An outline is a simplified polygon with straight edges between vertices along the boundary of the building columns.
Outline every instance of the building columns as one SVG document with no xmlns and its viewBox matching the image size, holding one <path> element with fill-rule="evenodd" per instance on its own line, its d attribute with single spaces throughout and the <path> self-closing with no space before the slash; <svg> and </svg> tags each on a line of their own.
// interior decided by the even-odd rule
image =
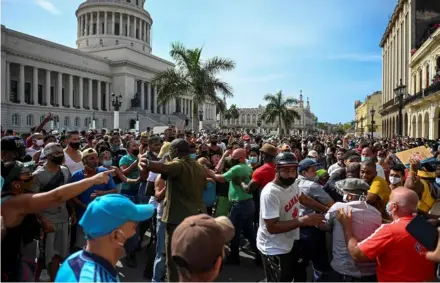
<svg viewBox="0 0 440 283">
<path fill-rule="evenodd" d="M 100 33 L 100 11 L 97 11 L 97 19 L 96 21 L 97 25 L 96 34 L 99 35 Z"/>
<path fill-rule="evenodd" d="M 83 109 L 83 77 L 79 77 L 79 109 Z"/>
<path fill-rule="evenodd" d="M 141 85 L 140 83 L 141 87 L 140 93 L 141 99 L 141 109 L 144 110 L 145 108 L 145 93 L 144 89 L 145 85 L 145 82 L 141 80 Z"/>
<path fill-rule="evenodd" d="M 19 93 L 18 99 L 20 103 L 20 104 L 24 104 L 24 95 L 25 77 L 25 66 L 22 64 L 20 64 L 19 67 L 19 78 L 18 95 Z"/>
<path fill-rule="evenodd" d="M 97 108 L 100 112 L 102 109 L 102 100 L 101 85 L 101 81 L 97 80 L 97 102 L 98 106 L 97 104 Z"/>
<path fill-rule="evenodd" d="M 112 12 L 112 21 L 111 30 L 111 34 L 115 35 L 115 12 Z"/>
<path fill-rule="evenodd" d="M 147 103 L 149 112 L 152 113 L 151 109 L 152 109 L 151 91 L 151 85 L 148 81 L 147 86 Z"/>
<path fill-rule="evenodd" d="M 120 15 L 119 28 L 119 35 L 122 36 L 123 36 L 123 15 L 120 11 Z"/>
<path fill-rule="evenodd" d="M 37 105 L 38 103 L 38 69 L 39 68 L 35 67 L 33 69 L 33 82 L 32 89 L 33 97 L 31 101 L 32 102 L 31 104 Z"/>
<path fill-rule="evenodd" d="M 92 84 L 93 80 L 91 79 L 89 79 L 88 86 L 88 104 L 89 110 L 92 110 L 93 108 L 92 91 Z"/>
<path fill-rule="evenodd" d="M 4 99 L 7 103 L 8 102 L 10 101 L 10 62 L 8 61 L 6 61 L 5 72 L 5 81 L 6 79 L 5 86 L 5 95 Z"/>
<path fill-rule="evenodd" d="M 108 33 L 107 28 L 107 11 L 104 11 L 104 29 L 103 33 L 106 34 Z"/>
<path fill-rule="evenodd" d="M 130 37 L 130 19 L 131 17 L 128 13 L 127 15 L 127 32 L 126 36 L 129 37 Z"/>
<path fill-rule="evenodd" d="M 52 106 L 50 105 L 50 101 L 51 83 L 51 72 L 50 70 L 46 70 L 45 85 L 45 100 L 42 102 L 47 106 Z"/>
<path fill-rule="evenodd" d="M 73 80 L 73 76 L 71 75 L 69 75 L 69 84 L 68 101 L 68 106 L 72 108 L 73 108 L 74 102 L 74 97 Z"/>
<path fill-rule="evenodd" d="M 57 83 L 57 98 L 58 96 L 57 104 L 58 102 L 58 107 L 62 107 L 64 105 L 64 101 L 62 99 L 62 73 L 58 72 Z"/>
<path fill-rule="evenodd" d="M 109 105 L 111 104 L 111 98 L 110 91 L 110 87 L 108 82 L 105 82 L 105 92 L 106 104 Z M 110 109 L 110 105 L 109 107 L 105 106 L 104 106 L 106 111 L 109 111 Z"/>
<path fill-rule="evenodd" d="M 138 38 L 136 36 L 137 22 L 137 17 L 134 16 L 134 26 L 133 37 L 136 38 Z"/>
</svg>

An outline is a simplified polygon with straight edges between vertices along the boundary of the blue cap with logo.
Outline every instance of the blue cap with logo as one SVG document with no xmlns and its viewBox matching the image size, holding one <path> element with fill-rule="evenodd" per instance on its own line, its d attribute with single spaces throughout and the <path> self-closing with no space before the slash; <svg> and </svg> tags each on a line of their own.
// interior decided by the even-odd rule
<svg viewBox="0 0 440 283">
<path fill-rule="evenodd" d="M 313 159 L 307 158 L 303 160 L 299 163 L 298 171 L 300 172 L 306 170 L 311 167 L 314 166 L 318 166 L 321 164 L 317 162 Z"/>
<path fill-rule="evenodd" d="M 152 217 L 155 211 L 154 205 L 148 204 L 135 204 L 127 197 L 117 194 L 110 194 L 95 198 L 88 206 L 86 210 L 79 222 L 83 229 L 86 236 L 93 238 L 98 238 L 109 234 L 114 230 L 128 222 L 138 222 L 146 220 Z"/>
</svg>

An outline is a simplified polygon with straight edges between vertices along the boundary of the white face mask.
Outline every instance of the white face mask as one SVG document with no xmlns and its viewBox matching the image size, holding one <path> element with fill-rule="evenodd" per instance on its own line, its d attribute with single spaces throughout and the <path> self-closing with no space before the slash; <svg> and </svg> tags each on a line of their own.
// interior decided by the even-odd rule
<svg viewBox="0 0 440 283">
<path fill-rule="evenodd" d="M 380 163 L 384 161 L 384 158 L 380 157 L 378 157 L 378 162 Z"/>
<path fill-rule="evenodd" d="M 392 185 L 395 185 L 401 182 L 401 178 L 400 177 L 390 176 L 389 175 L 389 180 Z"/>
<path fill-rule="evenodd" d="M 41 146 L 44 145 L 44 141 L 41 139 L 37 140 L 36 141 L 37 146 Z"/>
<path fill-rule="evenodd" d="M 126 251 L 124 247 L 125 243 L 118 242 L 119 246 L 120 246 L 119 249 L 119 253 L 118 255 L 119 259 L 124 258 L 126 255 Z M 119 232 L 127 241 L 127 237 L 126 237 L 124 232 L 120 229 L 118 229 L 117 232 Z"/>
</svg>

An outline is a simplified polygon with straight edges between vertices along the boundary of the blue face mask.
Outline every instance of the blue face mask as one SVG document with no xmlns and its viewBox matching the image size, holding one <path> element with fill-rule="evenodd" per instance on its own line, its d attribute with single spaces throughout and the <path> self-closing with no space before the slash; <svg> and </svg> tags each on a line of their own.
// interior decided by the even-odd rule
<svg viewBox="0 0 440 283">
<path fill-rule="evenodd" d="M 391 216 L 391 213 L 389 209 L 389 205 L 392 203 L 388 202 L 386 205 L 386 211 L 389 216 Z"/>
<path fill-rule="evenodd" d="M 196 153 L 193 153 L 189 154 L 189 156 L 190 158 L 195 160 L 197 156 Z"/>
<path fill-rule="evenodd" d="M 254 164 L 258 162 L 258 157 L 254 156 L 250 156 L 252 157 L 249 157 L 249 162 L 252 164 Z"/>
<path fill-rule="evenodd" d="M 107 167 L 111 167 L 113 163 L 113 161 L 111 160 L 104 160 L 103 162 L 103 166 Z"/>
<path fill-rule="evenodd" d="M 367 161 L 371 159 L 370 157 L 361 157 L 361 162 Z"/>
<path fill-rule="evenodd" d="M 438 176 L 435 180 L 436 184 L 439 185 L 440 185 L 440 179 Z"/>
</svg>

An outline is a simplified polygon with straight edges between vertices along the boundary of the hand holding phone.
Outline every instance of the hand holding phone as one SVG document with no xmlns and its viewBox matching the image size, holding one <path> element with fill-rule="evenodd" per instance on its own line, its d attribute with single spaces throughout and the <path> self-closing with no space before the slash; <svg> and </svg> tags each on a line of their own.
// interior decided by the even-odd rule
<svg viewBox="0 0 440 283">
<path fill-rule="evenodd" d="M 406 227 L 407 232 L 412 235 L 415 239 L 429 251 L 434 251 L 436 248 L 438 240 L 438 233 L 436 227 L 430 223 L 423 216 L 417 215 L 411 221 Z"/>
</svg>

